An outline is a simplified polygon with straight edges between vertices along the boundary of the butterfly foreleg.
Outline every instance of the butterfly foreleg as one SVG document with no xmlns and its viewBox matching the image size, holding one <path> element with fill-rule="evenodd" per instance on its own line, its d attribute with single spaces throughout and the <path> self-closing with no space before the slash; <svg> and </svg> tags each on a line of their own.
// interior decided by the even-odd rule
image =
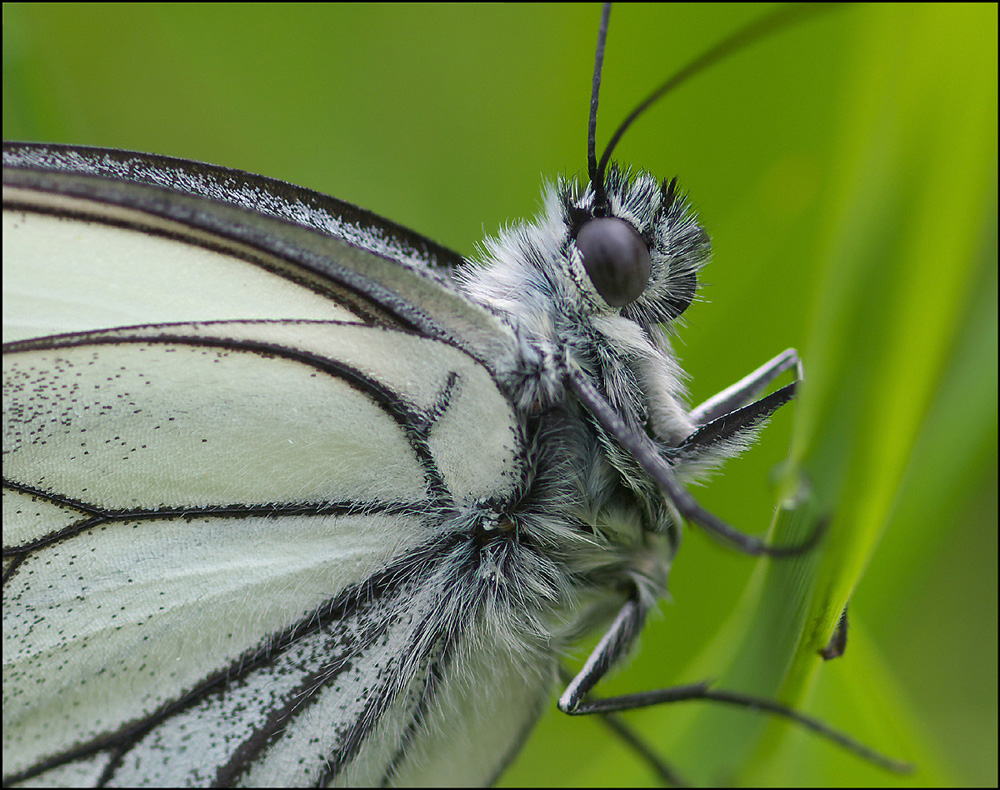
<svg viewBox="0 0 1000 790">
<path fill-rule="evenodd" d="M 724 458 L 732 454 L 730 447 L 742 448 L 748 444 L 767 418 L 795 396 L 798 384 L 796 381 L 781 388 L 763 398 L 726 413 L 702 424 L 688 436 L 675 448 L 671 448 L 669 455 L 673 458 L 695 460 L 723 450 Z"/>
<path fill-rule="evenodd" d="M 752 555 L 789 556 L 806 552 L 821 538 L 821 528 L 817 528 L 803 543 L 792 546 L 773 546 L 760 539 L 737 530 L 701 506 L 679 481 L 671 463 L 647 434 L 633 428 L 624 421 L 590 379 L 568 356 L 565 371 L 566 385 L 601 426 L 622 445 L 660 487 L 679 516 L 695 522 L 744 553 Z M 779 390 L 761 401 L 766 413 L 773 399 L 776 403 L 770 411 L 792 396 L 791 390 Z M 731 415 L 725 415 L 722 420 L 728 419 Z M 758 423 L 766 414 L 757 418 Z"/>
<path fill-rule="evenodd" d="M 747 405 L 754 396 L 765 388 L 782 373 L 794 367 L 796 371 L 796 382 L 803 380 L 802 364 L 796 349 L 788 349 L 743 378 L 692 409 L 688 416 L 698 425 L 704 425 L 743 406 Z"/>
</svg>

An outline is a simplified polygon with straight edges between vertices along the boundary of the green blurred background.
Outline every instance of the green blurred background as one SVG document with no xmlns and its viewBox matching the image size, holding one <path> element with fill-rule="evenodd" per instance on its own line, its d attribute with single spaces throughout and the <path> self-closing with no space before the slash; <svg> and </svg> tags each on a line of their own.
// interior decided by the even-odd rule
<svg viewBox="0 0 1000 790">
<path fill-rule="evenodd" d="M 698 402 L 788 346 L 800 348 L 811 371 L 810 348 L 824 348 L 822 316 L 837 250 L 859 248 L 871 260 L 897 254 L 908 227 L 933 228 L 938 214 L 904 206 L 881 225 L 886 238 L 860 231 L 848 208 L 859 185 L 890 183 L 858 162 L 899 159 L 913 166 L 904 181 L 915 194 L 969 194 L 968 253 L 959 264 L 942 254 L 939 284 L 957 306 L 930 382 L 918 394 L 920 419 L 899 444 L 912 459 L 876 551 L 851 600 L 852 642 L 846 657 L 824 666 L 806 709 L 925 769 L 902 784 L 997 784 L 996 235 L 996 5 L 932 9 L 849 7 L 830 12 L 753 47 L 687 84 L 641 119 L 617 149 L 617 158 L 667 177 L 677 175 L 713 238 L 715 255 L 676 344 Z M 316 189 L 361 205 L 465 253 L 504 223 L 536 212 L 542 180 L 585 170 L 586 116 L 599 7 L 587 5 L 33 5 L 4 4 L 3 137 L 143 150 L 241 168 Z M 755 565 L 689 529 L 671 577 L 671 599 L 648 627 L 637 657 L 607 687 L 618 694 L 703 677 L 694 661 L 735 607 Z M 599 141 L 656 84 L 729 31 L 762 14 L 769 5 L 645 5 L 614 8 L 607 52 Z M 553 706 L 504 780 L 505 784 L 649 784 L 650 774 L 596 722 L 560 716 Z M 913 124 L 912 115 L 889 111 L 866 85 L 881 80 L 905 96 L 956 92 L 939 64 L 970 56 L 967 103 L 982 103 L 985 140 L 962 184 L 922 182 L 924 164 L 950 145 L 965 150 L 969 142 L 901 134 L 893 125 Z M 712 773 L 677 738 L 683 716 L 662 709 L 629 718 L 685 772 L 701 781 L 871 785 L 893 780 L 828 747 L 787 749 L 752 777 Z M 774 503 L 768 472 L 787 454 L 797 406 L 775 418 L 759 445 L 698 493 L 703 505 L 750 532 L 763 530 Z M 898 365 L 921 364 L 928 348 L 916 337 L 896 352 Z M 860 701 L 824 687 L 840 678 L 853 689 L 878 686 Z M 883 696 L 892 728 L 866 702 Z M 920 46 L 928 30 L 940 47 Z"/>
</svg>

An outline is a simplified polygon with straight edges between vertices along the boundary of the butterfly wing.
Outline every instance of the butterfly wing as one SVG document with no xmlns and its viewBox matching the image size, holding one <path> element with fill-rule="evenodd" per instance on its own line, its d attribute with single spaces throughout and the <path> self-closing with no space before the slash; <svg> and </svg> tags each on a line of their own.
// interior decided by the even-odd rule
<svg viewBox="0 0 1000 790">
<path fill-rule="evenodd" d="M 372 220 L 364 244 L 358 233 L 287 220 L 303 211 L 271 182 L 216 168 L 117 152 L 20 145 L 5 151 L 4 272 L 4 779 L 80 784 L 311 784 L 489 780 L 516 749 L 547 696 L 551 671 L 527 672 L 473 616 L 482 585 L 471 512 L 515 498 L 523 475 L 523 443 L 515 415 L 485 362 L 508 351 L 504 331 L 433 270 L 440 260 L 393 227 Z M 234 194 L 251 194 L 264 211 L 249 210 Z"/>
</svg>

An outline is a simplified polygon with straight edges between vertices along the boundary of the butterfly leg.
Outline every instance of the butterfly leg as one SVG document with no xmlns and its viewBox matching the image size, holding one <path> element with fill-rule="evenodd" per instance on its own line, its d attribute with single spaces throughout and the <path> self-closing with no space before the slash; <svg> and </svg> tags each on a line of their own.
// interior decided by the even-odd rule
<svg viewBox="0 0 1000 790">
<path fill-rule="evenodd" d="M 770 700 L 736 692 L 712 689 L 707 681 L 637 693 L 591 700 L 585 699 L 587 694 L 628 651 L 643 626 L 647 612 L 634 595 L 622 607 L 579 673 L 571 680 L 558 702 L 559 710 L 571 715 L 607 714 L 672 702 L 701 699 L 780 716 L 811 730 L 868 761 L 898 773 L 912 772 L 913 765 L 887 757 L 817 719 Z"/>
<path fill-rule="evenodd" d="M 675 448 L 670 448 L 667 455 L 678 458 L 696 458 L 732 443 L 740 445 L 748 441 L 758 427 L 779 408 L 794 397 L 798 385 L 797 381 L 781 388 L 763 398 L 721 415 L 702 424 Z"/>
<path fill-rule="evenodd" d="M 604 429 L 622 445 L 661 488 L 679 516 L 693 521 L 746 554 L 754 555 L 785 556 L 800 554 L 810 549 L 821 538 L 822 528 L 818 527 L 803 543 L 792 546 L 772 546 L 759 538 L 748 535 L 732 527 L 702 507 L 678 480 L 670 463 L 661 455 L 661 450 L 646 433 L 637 431 L 626 423 L 589 378 L 568 355 L 565 370 L 566 385 Z M 745 408 L 751 410 L 761 407 L 766 414 L 756 416 L 757 422 L 792 397 L 795 383 Z M 732 413 L 723 416 L 695 431 L 689 439 L 697 436 L 702 431 L 727 430 Z M 685 443 L 674 452 L 686 447 Z"/>
<path fill-rule="evenodd" d="M 803 377 L 802 364 L 795 349 L 788 349 L 743 378 L 710 398 L 692 410 L 689 415 L 696 424 L 702 425 L 731 412 L 747 404 L 753 396 L 760 392 L 772 381 L 783 372 L 796 367 L 796 381 L 801 381 Z"/>
<path fill-rule="evenodd" d="M 845 606 L 835 630 L 826 647 L 819 651 L 824 660 L 831 660 L 842 656 L 846 651 L 848 635 L 848 607 Z"/>
<path fill-rule="evenodd" d="M 610 729 L 648 765 L 667 786 L 687 786 L 688 784 L 673 767 L 657 754 L 650 745 L 629 726 L 622 721 L 617 715 L 608 713 L 600 715 L 601 721 Z"/>
<path fill-rule="evenodd" d="M 664 785 L 671 786 L 687 786 L 688 784 L 669 763 L 656 753 L 651 745 L 618 715 L 610 713 L 598 714 L 601 722 L 606 726 L 643 762 L 657 775 Z M 559 672 L 560 680 L 567 685 L 572 681 L 574 674 L 563 666 L 559 666 Z"/>
<path fill-rule="evenodd" d="M 598 644 L 588 657 L 582 669 L 569 683 L 558 701 L 558 706 L 561 711 L 570 715 L 591 712 L 583 709 L 592 704 L 583 702 L 585 696 L 616 662 L 626 654 L 641 630 L 647 613 L 636 598 L 632 597 L 624 603 Z"/>
</svg>

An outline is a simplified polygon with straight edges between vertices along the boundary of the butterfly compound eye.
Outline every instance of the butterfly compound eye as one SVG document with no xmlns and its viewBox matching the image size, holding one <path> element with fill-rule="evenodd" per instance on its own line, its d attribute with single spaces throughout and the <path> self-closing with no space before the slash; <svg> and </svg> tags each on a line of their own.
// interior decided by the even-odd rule
<svg viewBox="0 0 1000 790">
<path fill-rule="evenodd" d="M 629 223 L 617 218 L 595 218 L 583 225 L 576 238 L 576 244 L 582 256 L 584 266 L 596 290 L 610 306 L 621 307 L 635 301 L 643 292 L 649 280 L 651 269 L 649 251 L 643 239 Z"/>
</svg>

